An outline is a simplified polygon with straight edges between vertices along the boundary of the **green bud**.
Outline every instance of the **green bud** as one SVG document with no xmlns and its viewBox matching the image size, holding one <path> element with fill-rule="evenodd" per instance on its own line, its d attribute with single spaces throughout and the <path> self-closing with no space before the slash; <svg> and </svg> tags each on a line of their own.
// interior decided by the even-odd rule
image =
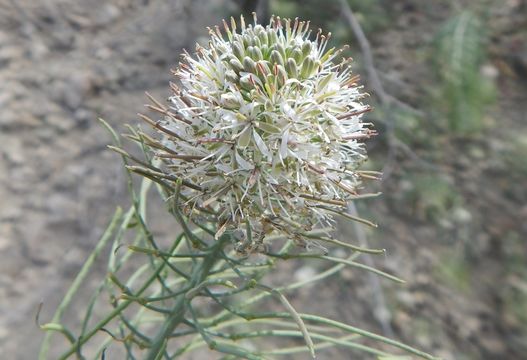
<svg viewBox="0 0 527 360">
<path fill-rule="evenodd" d="M 239 82 L 242 89 L 249 91 L 253 89 L 254 87 L 253 83 L 250 79 L 251 74 L 248 74 L 241 77 Z"/>
<path fill-rule="evenodd" d="M 243 38 L 241 34 L 236 34 L 238 33 L 234 34 L 233 39 L 234 37 L 234 41 L 239 42 L 241 44 L 243 44 Z"/>
<path fill-rule="evenodd" d="M 242 60 L 245 55 L 245 51 L 243 46 L 241 42 L 237 41 L 236 41 L 232 43 L 232 51 L 235 56 L 240 60 Z"/>
<path fill-rule="evenodd" d="M 262 75 L 266 75 L 270 73 L 271 73 L 270 66 L 269 62 L 262 60 L 263 61 L 258 61 L 258 68 L 259 68 L 258 72 L 264 71 L 263 72 L 265 73 Z"/>
<path fill-rule="evenodd" d="M 252 46 L 248 46 L 246 49 L 246 54 L 250 57 L 254 59 L 252 60 L 259 60 L 254 57 L 256 56 L 253 56 L 254 51 L 254 47 Z"/>
<path fill-rule="evenodd" d="M 296 61 L 292 58 L 289 58 L 287 62 L 286 67 L 287 72 L 291 78 L 297 78 L 298 76 L 298 70 Z"/>
<path fill-rule="evenodd" d="M 284 47 L 281 43 L 277 43 L 279 44 L 275 44 L 277 45 L 276 50 L 284 57 L 286 56 L 286 52 Z"/>
<path fill-rule="evenodd" d="M 293 58 L 297 64 L 301 64 L 304 57 L 299 49 L 295 49 L 294 51 L 293 49 L 292 56 Z"/>
<path fill-rule="evenodd" d="M 234 94 L 230 93 L 225 93 L 227 94 L 222 94 L 220 97 L 220 101 L 223 106 L 228 109 L 235 109 L 240 107 L 240 105 L 237 98 L 236 98 Z"/>
<path fill-rule="evenodd" d="M 302 65 L 301 74 L 302 78 L 308 78 L 311 74 L 312 70 L 314 69 L 315 63 L 315 62 L 311 56 L 308 56 L 304 61 Z"/>
<path fill-rule="evenodd" d="M 264 59 L 261 51 L 258 47 L 254 46 L 250 46 L 248 49 L 249 56 L 256 61 Z"/>
<path fill-rule="evenodd" d="M 262 60 L 263 58 L 263 54 L 260 48 L 261 47 L 255 47 L 257 55 L 259 60 Z"/>
<path fill-rule="evenodd" d="M 268 44 L 277 44 L 278 42 L 278 36 L 276 32 L 274 31 L 272 31 L 268 33 L 268 35 L 269 39 Z"/>
<path fill-rule="evenodd" d="M 265 32 L 265 30 L 263 26 L 259 24 L 255 26 L 254 27 L 254 33 L 258 36 Z"/>
<path fill-rule="evenodd" d="M 246 34 L 244 34 L 243 37 L 243 43 L 245 47 L 246 48 L 253 45 L 252 41 L 252 37 L 250 35 Z"/>
<path fill-rule="evenodd" d="M 293 50 L 297 49 L 299 47 L 297 46 L 292 44 L 286 48 L 285 51 L 285 58 L 288 58 L 292 56 L 291 53 L 292 55 Z"/>
<path fill-rule="evenodd" d="M 303 57 L 307 57 L 311 52 L 312 47 L 310 42 L 306 40 L 302 46 L 302 53 Z"/>
<path fill-rule="evenodd" d="M 270 60 L 271 58 L 271 63 L 282 65 L 284 65 L 283 57 L 282 56 L 277 50 L 273 50 L 271 53 Z"/>
<path fill-rule="evenodd" d="M 268 35 L 266 31 L 262 31 L 262 32 L 258 34 L 258 37 L 262 45 L 269 45 L 269 40 Z"/>
<path fill-rule="evenodd" d="M 266 75 L 266 83 L 269 84 L 274 84 L 275 82 L 275 76 L 271 73 L 270 73 Z"/>
<path fill-rule="evenodd" d="M 231 62 L 229 62 L 232 67 L 237 73 L 244 70 L 244 66 L 242 64 L 237 58 L 234 58 L 229 61 Z"/>
<path fill-rule="evenodd" d="M 269 49 L 267 45 L 263 44 L 260 48 L 262 55 L 262 59 L 264 58 L 268 58 L 269 53 Z"/>
<path fill-rule="evenodd" d="M 261 43 L 260 39 L 258 37 L 254 36 L 253 39 L 253 43 L 256 48 L 260 48 L 262 44 Z"/>
<path fill-rule="evenodd" d="M 256 73 L 256 64 L 253 59 L 249 58 L 251 57 L 246 56 L 243 60 L 243 67 L 246 72 Z"/>
<path fill-rule="evenodd" d="M 287 73 L 283 66 L 281 65 L 276 65 L 276 67 L 278 71 L 277 76 L 278 80 L 278 84 L 280 87 L 284 86 L 285 82 L 288 78 Z"/>
<path fill-rule="evenodd" d="M 235 71 L 231 70 L 227 70 L 225 73 L 225 77 L 228 81 L 232 82 L 236 82 L 238 79 L 238 77 Z"/>
</svg>

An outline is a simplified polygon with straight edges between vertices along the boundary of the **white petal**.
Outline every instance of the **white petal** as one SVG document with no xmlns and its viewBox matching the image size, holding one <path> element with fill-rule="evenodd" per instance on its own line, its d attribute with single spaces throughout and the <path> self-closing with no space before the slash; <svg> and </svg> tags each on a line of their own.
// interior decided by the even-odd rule
<svg viewBox="0 0 527 360">
<path fill-rule="evenodd" d="M 236 161 L 241 168 L 245 170 L 252 170 L 254 167 L 255 166 L 248 161 L 243 158 L 238 152 L 239 151 L 235 151 L 235 153 Z"/>
<path fill-rule="evenodd" d="M 289 132 L 289 128 L 287 128 L 282 135 L 280 150 L 280 155 L 282 160 L 286 159 L 288 154 L 288 148 Z"/>
<path fill-rule="evenodd" d="M 242 132 L 239 137 L 238 142 L 238 146 L 243 149 L 244 148 L 248 146 L 251 140 L 251 132 L 249 127 L 246 127 Z"/>
<path fill-rule="evenodd" d="M 255 143 L 258 148 L 262 153 L 262 154 L 266 156 L 269 161 L 271 160 L 272 156 L 265 143 L 261 137 L 256 130 L 253 130 L 253 135 Z"/>
</svg>

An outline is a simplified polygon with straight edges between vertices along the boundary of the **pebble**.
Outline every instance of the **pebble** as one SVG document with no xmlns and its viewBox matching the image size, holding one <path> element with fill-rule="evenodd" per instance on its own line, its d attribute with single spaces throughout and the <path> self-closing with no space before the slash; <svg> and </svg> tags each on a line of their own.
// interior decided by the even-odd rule
<svg viewBox="0 0 527 360">
<path fill-rule="evenodd" d="M 317 273 L 317 272 L 313 267 L 309 266 L 302 266 L 294 272 L 294 277 L 295 281 L 306 281 L 312 279 Z"/>
</svg>

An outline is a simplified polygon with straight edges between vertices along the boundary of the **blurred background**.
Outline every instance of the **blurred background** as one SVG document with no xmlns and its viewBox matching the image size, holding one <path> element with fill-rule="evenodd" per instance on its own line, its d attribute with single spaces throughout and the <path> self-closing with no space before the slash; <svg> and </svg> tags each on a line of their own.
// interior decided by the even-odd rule
<svg viewBox="0 0 527 360">
<path fill-rule="evenodd" d="M 312 27 L 331 31 L 333 46 L 351 45 L 346 55 L 352 56 L 375 110 L 366 117 L 381 134 L 367 143 L 370 158 L 365 168 L 384 171 L 383 181 L 365 183 L 367 190 L 384 192 L 381 197 L 356 203 L 360 215 L 378 222 L 378 229 L 344 229 L 343 239 L 388 249 L 386 255 L 365 260 L 408 281 L 405 285 L 393 284 L 357 271 L 345 270 L 336 278 L 292 294 L 290 300 L 305 312 L 319 313 L 402 341 L 446 359 L 525 359 L 527 340 L 527 6 L 526 0 L 429 1 L 409 0 L 51 0 L 0 0 L 0 355 L 10 359 L 35 359 L 42 334 L 33 321 L 39 304 L 43 302 L 42 321 L 48 320 L 117 205 L 127 205 L 128 197 L 120 159 L 104 147 L 112 141 L 95 119 L 102 117 L 121 131 L 126 123 L 138 124 L 136 114 L 144 109 L 146 90 L 162 100 L 169 95 L 170 68 L 176 67 L 183 47 L 193 51 L 195 42 L 206 38 L 205 26 L 219 24 L 222 18 L 257 11 L 262 22 L 272 14 L 311 20 Z M 165 221 L 163 205 L 154 199 L 151 212 L 157 236 L 173 236 L 172 222 Z M 287 274 L 296 278 L 313 276 L 315 265 L 299 262 Z M 349 359 L 351 354 L 339 349 L 319 353 L 319 359 Z"/>
</svg>

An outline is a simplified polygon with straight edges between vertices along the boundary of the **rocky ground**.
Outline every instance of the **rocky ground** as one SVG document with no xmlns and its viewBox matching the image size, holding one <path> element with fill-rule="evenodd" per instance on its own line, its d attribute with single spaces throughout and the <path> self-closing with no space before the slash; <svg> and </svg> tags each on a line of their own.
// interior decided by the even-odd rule
<svg viewBox="0 0 527 360">
<path fill-rule="evenodd" d="M 165 97 L 171 69 L 183 47 L 192 48 L 196 37 L 205 34 L 204 25 L 214 24 L 232 8 L 223 2 L 122 0 L 54 1 L 0 0 L 0 353 L 11 359 L 35 359 L 42 334 L 33 322 L 39 302 L 45 302 L 41 317 L 47 320 L 99 236 L 116 206 L 128 203 L 128 196 L 119 158 L 105 149 L 110 139 L 96 120 L 100 116 L 120 130 L 125 123 L 136 123 L 137 115 L 143 108 L 145 90 L 161 98 Z M 527 51 L 520 2 L 510 1 L 496 15 L 499 38 L 493 39 L 492 67 L 498 74 L 498 104 L 489 116 L 496 124 L 484 142 L 469 142 L 453 139 L 445 140 L 436 167 L 461 196 L 451 213 L 433 221 L 426 214 L 427 203 L 404 196 L 413 185 L 402 175 L 413 160 L 402 156 L 391 177 L 378 186 L 388 195 L 368 203 L 370 215 L 379 219 L 380 229 L 366 234 L 372 244 L 388 248 L 388 257 L 375 260 L 380 267 L 409 280 L 404 287 L 376 281 L 355 271 L 345 271 L 334 281 L 301 290 L 291 298 L 294 304 L 312 312 L 317 311 L 378 332 L 393 333 L 396 338 L 448 359 L 520 359 L 527 349 L 526 324 L 527 301 L 514 301 L 527 293 L 525 274 L 527 201 L 524 173 L 511 170 L 518 161 L 508 146 L 511 138 L 525 132 L 527 108 L 526 63 L 521 51 Z M 418 47 L 428 40 L 425 34 L 442 20 L 440 11 L 431 19 L 409 7 L 393 29 L 374 36 L 373 45 L 389 91 L 412 104 L 412 96 L 426 86 L 415 78 L 420 72 Z M 349 358 L 345 352 L 332 351 L 321 354 L 320 358 Z M 295 266 L 292 270 L 299 278 L 311 272 L 309 268 Z M 158 235 L 170 232 L 170 226 L 159 220 Z M 380 145 L 375 156 L 382 159 L 385 150 Z M 405 84 L 405 91 L 398 93 L 400 83 Z"/>
<path fill-rule="evenodd" d="M 0 199 L 0 353 L 15 359 L 35 359 L 41 335 L 33 320 L 38 303 L 44 301 L 43 316 L 48 316 L 97 239 L 116 206 L 127 203 L 126 185 L 119 158 L 105 149 L 111 140 L 96 120 L 100 116 L 120 130 L 125 123 L 134 123 L 145 102 L 144 91 L 165 97 L 171 67 L 178 62 L 182 47 L 192 47 L 196 36 L 204 33 L 204 26 L 211 21 L 210 12 L 219 10 L 217 2 L 190 6 L 190 1 L 151 2 L 145 1 L 4 1 L 0 3 Z"/>
</svg>

